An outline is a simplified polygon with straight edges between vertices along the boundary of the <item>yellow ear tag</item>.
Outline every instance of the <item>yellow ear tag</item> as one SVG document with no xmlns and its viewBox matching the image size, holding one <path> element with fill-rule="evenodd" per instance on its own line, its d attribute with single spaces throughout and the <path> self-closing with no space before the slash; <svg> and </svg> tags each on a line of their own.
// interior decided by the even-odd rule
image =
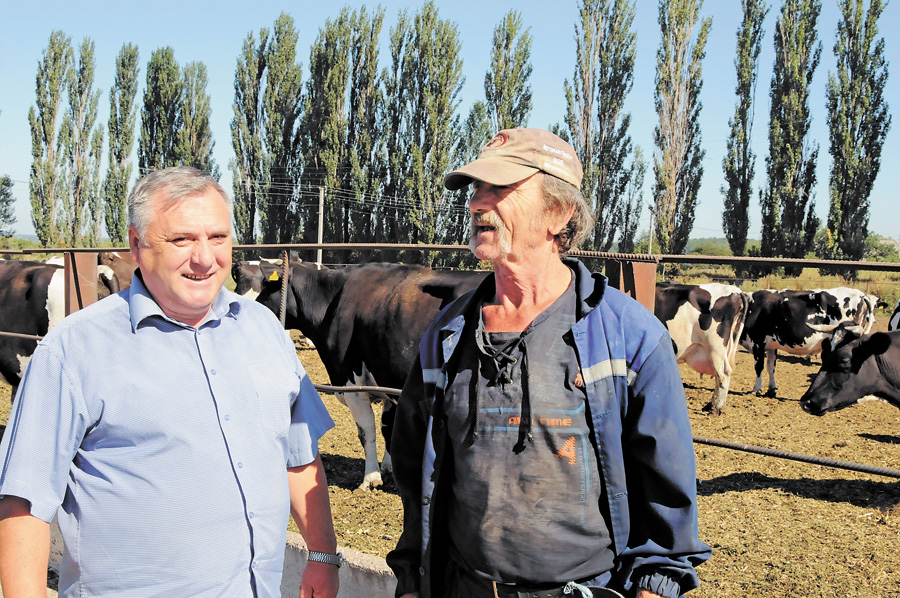
<svg viewBox="0 0 900 598">
<path fill-rule="evenodd" d="M 268 279 L 268 280 L 273 281 L 278 281 L 279 279 L 279 275 L 278 270 L 274 271 L 273 272 Z"/>
</svg>

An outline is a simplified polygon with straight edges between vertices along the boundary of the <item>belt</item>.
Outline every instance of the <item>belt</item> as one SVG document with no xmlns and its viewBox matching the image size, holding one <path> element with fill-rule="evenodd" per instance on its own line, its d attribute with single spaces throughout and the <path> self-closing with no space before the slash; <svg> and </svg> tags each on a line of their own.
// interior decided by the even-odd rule
<svg viewBox="0 0 900 598">
<path fill-rule="evenodd" d="M 564 594 L 564 588 L 569 584 L 541 584 L 535 585 L 531 584 L 507 583 L 481 578 L 461 567 L 457 567 L 457 573 L 460 579 L 469 585 L 481 591 L 487 590 L 491 592 L 492 598 L 564 598 L 579 598 L 579 593 Z M 622 598 L 621 594 L 610 589 L 591 587 L 591 591 L 594 597 Z"/>
</svg>

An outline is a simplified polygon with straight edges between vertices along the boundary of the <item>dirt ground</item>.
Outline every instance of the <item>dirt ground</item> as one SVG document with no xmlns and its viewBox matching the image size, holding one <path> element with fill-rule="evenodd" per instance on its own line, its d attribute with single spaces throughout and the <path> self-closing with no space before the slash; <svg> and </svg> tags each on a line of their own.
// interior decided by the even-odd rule
<svg viewBox="0 0 900 598">
<path fill-rule="evenodd" d="M 690 594 L 693 598 L 784 597 L 790 596 L 821 597 L 900 598 L 900 480 L 696 444 L 701 539 L 713 547 L 714 557 L 699 569 L 701 587 Z M 717 418 L 702 411 L 712 392 L 712 380 L 681 366 L 694 435 L 900 470 L 900 410 L 879 402 L 869 402 L 819 418 L 803 413 L 797 402 L 820 365 L 817 357 L 809 365 L 802 359 L 780 355 L 777 370 L 779 390 L 776 398 L 757 397 L 749 391 L 755 382 L 751 357 L 740 350 L 725 413 Z M 362 452 L 349 411 L 331 395 L 322 395 L 337 424 L 321 441 L 320 447 L 328 473 L 333 511 L 339 544 L 382 557 L 394 546 L 402 526 L 400 500 L 391 484 L 370 492 L 354 491 L 364 475 Z M 297 348 L 301 359 L 315 383 L 329 383 L 324 369 L 313 349 Z M 5 422 L 9 406 L 8 387 L 0 387 L 0 421 Z M 875 329 L 886 330 L 887 316 L 880 316 Z"/>
<path fill-rule="evenodd" d="M 697 444 L 700 537 L 715 550 L 712 559 L 698 569 L 702 586 L 690 594 L 693 598 L 784 597 L 790 596 L 883 598 L 900 597 L 900 480 Z M 755 378 L 751 355 L 740 350 L 725 413 L 715 418 L 702 410 L 712 393 L 713 381 L 681 365 L 694 435 L 900 470 L 900 410 L 880 402 L 869 402 L 818 418 L 802 412 L 798 402 L 820 364 L 817 356 L 808 365 L 804 359 L 780 355 L 776 374 L 779 390 L 775 398 L 758 397 L 751 392 Z M 368 492 L 354 491 L 363 476 L 362 452 L 349 411 L 328 394 L 323 396 L 338 425 L 323 440 L 321 448 L 329 476 L 335 523 L 340 544 L 383 557 L 394 545 L 402 527 L 400 500 L 392 486 Z M 300 350 L 300 357 L 315 382 L 328 383 L 326 375 L 313 350 Z M 880 316 L 874 330 L 886 330 L 887 316 Z"/>
</svg>

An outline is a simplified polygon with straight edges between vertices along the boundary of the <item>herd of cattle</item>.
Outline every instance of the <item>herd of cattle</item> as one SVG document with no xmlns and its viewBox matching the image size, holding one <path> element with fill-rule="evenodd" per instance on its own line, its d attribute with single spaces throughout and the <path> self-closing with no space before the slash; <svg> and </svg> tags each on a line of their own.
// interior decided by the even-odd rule
<svg viewBox="0 0 900 598">
<path fill-rule="evenodd" d="M 657 282 L 654 313 L 668 327 L 677 361 L 714 378 L 715 388 L 708 408 L 714 415 L 723 411 L 739 345 L 753 355 L 756 374 L 755 392 L 762 393 L 762 368 L 768 371 L 767 394 L 774 395 L 776 354 L 779 350 L 798 355 L 822 354 L 822 367 L 801 400 L 803 410 L 816 416 L 852 405 L 871 396 L 900 407 L 900 301 L 891 318 L 888 333 L 869 334 L 879 299 L 852 288 L 742 292 L 738 287 L 716 283 L 697 285 Z M 329 269 L 292 258 L 287 269 L 289 286 L 285 302 L 285 328 L 298 330 L 314 344 L 334 386 L 401 388 L 416 356 L 418 342 L 427 326 L 445 304 L 479 285 L 486 272 L 436 271 L 425 267 L 377 263 Z M 40 337 L 62 318 L 62 266 L 38 262 L 0 261 L 0 331 Z M 382 483 L 381 472 L 390 472 L 390 435 L 393 416 L 391 396 L 369 389 L 337 393 L 337 397 L 351 410 L 365 454 L 365 473 L 360 488 L 369 489 Z M 254 298 L 280 315 L 282 300 L 282 267 L 279 261 L 235 262 L 232 271 L 236 292 Z M 37 343 L 33 339 L 0 334 L 0 378 L 16 386 Z M 102 295 L 128 287 L 134 264 L 124 256 L 102 253 L 98 284 Z M 379 468 L 373 400 L 383 401 L 382 429 L 387 451 Z"/>
</svg>

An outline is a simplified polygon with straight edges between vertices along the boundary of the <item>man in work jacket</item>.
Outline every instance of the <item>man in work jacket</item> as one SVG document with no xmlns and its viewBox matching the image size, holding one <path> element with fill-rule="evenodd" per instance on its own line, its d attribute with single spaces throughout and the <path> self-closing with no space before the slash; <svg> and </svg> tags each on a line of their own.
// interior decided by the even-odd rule
<svg viewBox="0 0 900 598">
<path fill-rule="evenodd" d="M 642 598 L 676 598 L 699 584 L 694 567 L 710 557 L 710 549 L 698 539 L 694 453 L 684 394 L 669 335 L 653 314 L 575 261 L 560 257 L 592 232 L 591 213 L 579 191 L 583 171 L 572 147 L 551 133 L 534 129 L 502 130 L 483 150 L 479 159 L 445 177 L 445 185 L 452 190 L 473 183 L 471 248 L 479 259 L 492 261 L 495 272 L 477 289 L 448 306 L 427 330 L 399 403 L 392 442 L 399 443 L 393 470 L 404 505 L 404 533 L 387 560 L 398 578 L 397 597 L 442 598 L 590 596 L 613 590 Z"/>
</svg>

